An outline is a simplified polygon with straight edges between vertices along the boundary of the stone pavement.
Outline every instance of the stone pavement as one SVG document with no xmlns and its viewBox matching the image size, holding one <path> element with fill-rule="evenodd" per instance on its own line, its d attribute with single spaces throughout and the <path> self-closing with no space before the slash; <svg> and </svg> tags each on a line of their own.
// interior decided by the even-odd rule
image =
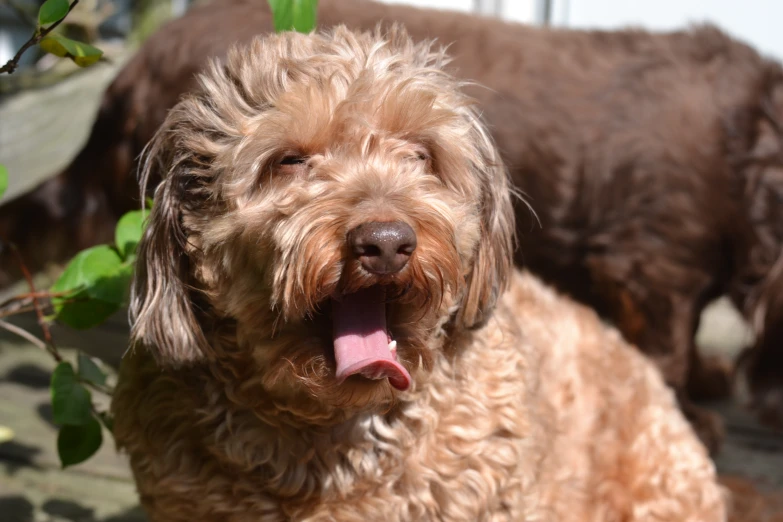
<svg viewBox="0 0 783 522">
<path fill-rule="evenodd" d="M 0 425 L 13 428 L 15 439 L 0 446 L 0 522 L 144 522 L 125 460 L 114 452 L 110 436 L 104 432 L 104 445 L 99 453 L 87 462 L 64 471 L 60 470 L 56 452 L 56 429 L 51 422 L 48 383 L 54 364 L 48 355 L 28 344 L 4 333 L 0 337 Z M 783 435 L 759 427 L 748 413 L 736 404 L 716 405 L 727 419 L 728 439 L 717 461 L 721 472 L 749 477 L 763 488 L 783 488 Z M 104 326 L 92 332 L 73 332 L 57 327 L 53 333 L 62 351 L 73 359 L 76 347 L 116 365 L 125 347 L 127 332 L 125 315 L 119 314 Z M 720 303 L 708 312 L 698 340 L 712 352 L 732 356 L 748 337 L 743 324 L 725 303 Z M 33 317 L 23 317 L 16 322 L 23 326 L 35 328 Z"/>
</svg>

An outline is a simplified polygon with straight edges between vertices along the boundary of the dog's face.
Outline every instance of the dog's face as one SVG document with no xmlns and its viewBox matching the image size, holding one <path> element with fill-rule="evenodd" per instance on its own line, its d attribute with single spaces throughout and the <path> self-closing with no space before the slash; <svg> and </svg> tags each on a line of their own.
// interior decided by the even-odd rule
<svg viewBox="0 0 783 522">
<path fill-rule="evenodd" d="M 469 328 L 486 318 L 510 271 L 513 225 L 506 177 L 496 150 L 455 80 L 441 71 L 444 56 L 425 45 L 415 45 L 396 27 L 387 34 L 356 34 L 340 27 L 328 35 L 280 34 L 257 40 L 250 48 L 233 50 L 224 64 L 214 64 L 201 78 L 202 89 L 177 105 L 151 145 L 146 170 L 161 169 L 165 179 L 158 189 L 147 232 L 141 244 L 132 306 L 134 339 L 147 346 L 162 364 L 180 364 L 206 358 L 219 365 L 222 357 L 249 356 L 268 392 L 284 397 L 304 391 L 333 406 L 386 404 L 397 392 L 408 389 L 416 372 L 426 370 L 446 330 Z M 237 346 L 217 350 L 211 333 L 221 321 L 233 325 Z"/>
</svg>

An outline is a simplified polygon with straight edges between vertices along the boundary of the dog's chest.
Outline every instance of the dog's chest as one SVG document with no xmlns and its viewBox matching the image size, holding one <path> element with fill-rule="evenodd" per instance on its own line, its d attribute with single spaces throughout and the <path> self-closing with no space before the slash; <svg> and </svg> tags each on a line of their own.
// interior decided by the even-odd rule
<svg viewBox="0 0 783 522">
<path fill-rule="evenodd" d="M 454 368 L 437 368 L 424 393 L 392 415 L 366 415 L 329 430 L 274 430 L 251 425 L 236 415 L 224 447 L 226 461 L 245 471 L 272 505 L 278 506 L 273 513 L 257 513 L 255 520 L 400 520 L 485 520 L 519 520 L 526 506 L 536 506 L 538 493 L 535 488 L 538 460 L 535 454 L 540 448 L 539 434 L 532 429 L 520 407 L 526 393 L 523 378 L 511 383 L 481 379 L 486 366 L 498 367 L 502 354 L 496 353 L 471 362 L 470 369 L 454 382 Z M 437 379 L 438 370 L 450 373 L 451 379 Z"/>
<path fill-rule="evenodd" d="M 521 506 L 534 504 L 525 495 L 525 485 L 535 481 L 525 479 L 525 473 L 533 473 L 532 469 L 523 470 L 520 463 L 527 462 L 525 440 L 511 436 L 500 428 L 492 429 L 474 416 L 475 424 L 430 426 L 431 430 L 413 429 L 398 423 L 390 424 L 378 418 L 365 419 L 351 435 L 356 437 L 361 429 L 368 428 L 363 437 L 354 439 L 351 444 L 341 444 L 329 449 L 324 448 L 335 441 L 314 440 L 298 462 L 290 461 L 284 473 L 275 475 L 268 469 L 260 472 L 257 478 L 261 486 L 281 501 L 279 514 L 267 520 L 333 520 L 348 521 L 387 520 L 391 521 L 430 520 L 481 520 L 498 513 L 520 513 Z M 301 484 L 298 494 L 289 499 L 281 498 L 288 485 Z"/>
</svg>

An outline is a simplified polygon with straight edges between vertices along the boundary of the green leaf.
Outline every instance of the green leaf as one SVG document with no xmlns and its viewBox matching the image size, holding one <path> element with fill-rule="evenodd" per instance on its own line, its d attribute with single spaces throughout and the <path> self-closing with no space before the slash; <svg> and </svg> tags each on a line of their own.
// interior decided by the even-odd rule
<svg viewBox="0 0 783 522">
<path fill-rule="evenodd" d="M 293 26 L 296 31 L 303 33 L 309 33 L 314 30 L 316 25 L 317 5 L 317 0 L 293 0 Z"/>
<path fill-rule="evenodd" d="M 8 185 L 8 173 L 7 169 L 4 165 L 0 164 L 0 198 L 2 197 L 7 189 Z"/>
<path fill-rule="evenodd" d="M 42 26 L 57 22 L 66 16 L 70 6 L 68 0 L 46 0 L 40 8 L 38 15 L 38 22 L 40 26 Z"/>
<path fill-rule="evenodd" d="M 268 0 L 273 13 L 275 31 L 279 32 L 283 31 L 294 30 L 305 33 L 310 33 L 316 26 L 317 0 Z"/>
<path fill-rule="evenodd" d="M 149 211 L 143 211 L 139 210 L 129 212 L 123 215 L 116 226 L 115 235 L 115 240 L 116 246 L 122 257 L 126 260 L 135 253 L 136 246 L 140 240 L 144 229 L 144 220 Z"/>
<path fill-rule="evenodd" d="M 60 430 L 58 435 L 57 446 L 59 456 L 63 468 L 83 462 L 96 453 L 101 446 L 103 439 L 101 427 L 98 421 L 91 416 L 88 422 L 79 426 L 63 426 Z"/>
<path fill-rule="evenodd" d="M 269 0 L 269 4 L 273 14 L 273 23 L 276 32 L 286 31 L 293 28 L 293 17 L 292 0 Z"/>
<path fill-rule="evenodd" d="M 66 293 L 65 296 L 52 299 L 57 320 L 76 329 L 86 329 L 99 325 L 117 311 L 125 303 L 132 274 L 132 265 L 123 262 L 116 250 L 107 245 L 101 245 L 82 251 L 73 258 L 50 290 L 54 293 Z"/>
<path fill-rule="evenodd" d="M 106 298 L 103 294 L 95 292 L 94 286 L 99 279 L 113 276 L 122 267 L 122 261 L 117 251 L 108 245 L 100 245 L 82 251 L 74 257 L 52 287 L 51 291 L 57 293 L 86 291 L 87 295 L 94 298 Z M 53 302 L 55 311 L 59 312 L 65 305 L 67 299 L 55 298 Z M 121 296 L 114 299 L 108 299 L 109 302 L 122 302 Z"/>
<path fill-rule="evenodd" d="M 104 53 L 102 51 L 88 44 L 69 39 L 57 34 L 50 34 L 43 38 L 38 45 L 45 51 L 60 57 L 67 57 L 72 59 L 75 63 L 81 67 L 86 67 L 98 61 Z"/>
<path fill-rule="evenodd" d="M 99 385 L 104 385 L 106 382 L 107 376 L 100 368 L 93 359 L 85 354 L 80 352 L 78 355 L 78 375 L 80 379 Z"/>
<path fill-rule="evenodd" d="M 121 305 L 106 302 L 98 300 L 79 300 L 67 304 L 57 316 L 57 320 L 70 327 L 79 330 L 86 330 L 100 325 L 117 312 L 121 307 Z M 78 299 L 83 296 L 77 296 Z"/>
<path fill-rule="evenodd" d="M 92 418 L 91 411 L 91 397 L 89 391 L 78 381 L 72 365 L 68 362 L 62 362 L 55 369 L 52 375 L 51 382 L 52 409 L 54 423 L 61 425 L 82 425 L 88 422 Z"/>
<path fill-rule="evenodd" d="M 93 299 L 115 304 L 121 306 L 127 302 L 128 298 L 130 284 L 133 273 L 133 265 L 129 263 L 123 263 L 118 266 L 116 271 L 95 281 L 93 285 L 88 287 L 86 291 L 89 297 Z"/>
</svg>

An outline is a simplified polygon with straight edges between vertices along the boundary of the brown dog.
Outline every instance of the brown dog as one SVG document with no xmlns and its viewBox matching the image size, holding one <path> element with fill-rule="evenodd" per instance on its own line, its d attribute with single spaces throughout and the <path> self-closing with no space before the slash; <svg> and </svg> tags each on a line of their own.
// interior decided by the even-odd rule
<svg viewBox="0 0 783 522">
<path fill-rule="evenodd" d="M 458 82 L 443 72 L 444 53 L 414 42 L 401 30 L 357 34 L 340 27 L 324 35 L 279 34 L 230 51 L 225 62 L 212 64 L 200 78 L 200 87 L 173 108 L 150 147 L 145 176 L 163 176 L 141 245 L 132 301 L 134 350 L 124 362 L 113 403 L 115 440 L 129 453 L 142 502 L 152 522 L 390 521 L 724 521 L 727 509 L 711 463 L 654 366 L 588 309 L 558 296 L 531 276 L 512 272 L 513 212 L 508 182 L 497 149 Z"/>
<path fill-rule="evenodd" d="M 455 58 L 450 70 L 489 87 L 470 90 L 479 101 L 517 187 L 527 195 L 541 225 L 522 204 L 516 211 L 521 245 L 516 260 L 614 321 L 627 338 L 656 360 L 706 442 L 715 449 L 721 433 L 716 419 L 691 406 L 687 394 L 708 398 L 728 392 L 725 368 L 699 359 L 693 338 L 703 306 L 714 297 L 727 292 L 753 325 L 759 339 L 746 360 L 754 398 L 772 420 L 783 407 L 783 263 L 780 252 L 783 241 L 783 176 L 779 120 L 783 111 L 781 67 L 710 27 L 668 34 L 650 34 L 642 31 L 590 32 L 539 29 L 463 15 L 353 0 L 322 0 L 318 19 L 322 28 L 338 23 L 367 30 L 379 20 L 402 20 L 415 39 L 437 37 Z M 48 231 L 60 254 L 110 237 L 112 224 L 121 213 L 138 205 L 132 168 L 134 161 L 181 93 L 193 87 L 193 78 L 209 56 L 223 56 L 229 44 L 271 30 L 271 19 L 264 2 L 230 0 L 196 8 L 152 37 L 109 87 L 88 145 L 65 173 L 28 197 L 5 208 L 0 225 L 13 240 L 33 245 L 28 255 L 40 255 L 41 235 Z"/>
</svg>

